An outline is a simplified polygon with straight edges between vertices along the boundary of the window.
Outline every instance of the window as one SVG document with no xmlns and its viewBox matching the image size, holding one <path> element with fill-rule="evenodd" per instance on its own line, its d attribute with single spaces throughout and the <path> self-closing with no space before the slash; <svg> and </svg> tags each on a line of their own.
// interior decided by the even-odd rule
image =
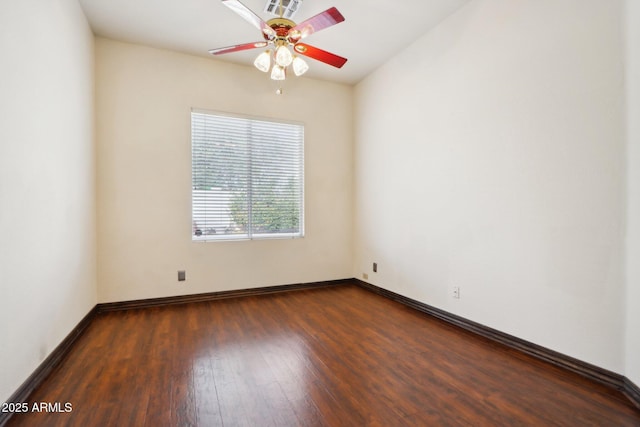
<svg viewBox="0 0 640 427">
<path fill-rule="evenodd" d="M 197 241 L 241 239 L 255 239 L 281 237 L 302 237 L 304 233 L 303 197 L 304 179 L 304 126 L 300 124 L 270 121 L 193 110 L 191 115 L 192 131 L 192 240 Z"/>
</svg>

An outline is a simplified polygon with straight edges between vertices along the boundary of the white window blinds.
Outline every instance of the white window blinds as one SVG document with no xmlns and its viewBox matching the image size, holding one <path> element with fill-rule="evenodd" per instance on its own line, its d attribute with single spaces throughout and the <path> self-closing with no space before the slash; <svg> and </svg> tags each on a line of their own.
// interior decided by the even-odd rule
<svg viewBox="0 0 640 427">
<path fill-rule="evenodd" d="M 280 237 L 303 237 L 304 139 L 304 125 L 253 119 L 192 110 L 192 240 L 204 240 L 249 239 Z"/>
</svg>

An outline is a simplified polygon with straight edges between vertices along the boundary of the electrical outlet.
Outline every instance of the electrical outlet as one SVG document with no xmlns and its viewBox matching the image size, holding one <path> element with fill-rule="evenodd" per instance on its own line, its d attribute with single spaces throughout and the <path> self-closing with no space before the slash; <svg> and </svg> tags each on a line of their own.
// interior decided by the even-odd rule
<svg viewBox="0 0 640 427">
<path fill-rule="evenodd" d="M 373 265 L 373 272 L 377 272 L 378 268 L 378 266 L 376 262 L 374 262 Z"/>
<path fill-rule="evenodd" d="M 363 273 L 362 276 L 364 280 L 368 280 L 368 275 L 367 273 Z"/>
<path fill-rule="evenodd" d="M 454 286 L 452 289 L 452 297 L 456 299 L 460 299 L 460 287 L 458 286 Z"/>
<path fill-rule="evenodd" d="M 186 279 L 186 271 L 184 270 L 179 270 L 178 273 L 178 281 L 185 281 Z"/>
</svg>

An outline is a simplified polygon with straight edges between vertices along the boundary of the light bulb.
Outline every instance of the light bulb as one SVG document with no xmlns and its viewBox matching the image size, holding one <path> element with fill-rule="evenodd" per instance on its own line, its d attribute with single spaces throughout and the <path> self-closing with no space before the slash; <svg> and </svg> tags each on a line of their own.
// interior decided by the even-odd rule
<svg viewBox="0 0 640 427">
<path fill-rule="evenodd" d="M 276 52 L 275 61 L 278 65 L 284 68 L 288 66 L 292 63 L 293 58 L 291 53 L 287 46 L 282 45 L 277 48 Z"/>
<path fill-rule="evenodd" d="M 303 59 L 298 56 L 295 56 L 292 63 L 292 67 L 294 72 L 296 76 L 300 76 L 304 74 L 309 68 L 308 64 Z"/>
<path fill-rule="evenodd" d="M 271 50 L 267 50 L 257 56 L 254 62 L 255 67 L 259 70 L 263 72 L 268 72 L 271 64 Z"/>
<path fill-rule="evenodd" d="M 285 80 L 285 69 L 282 67 L 278 65 L 274 65 L 274 66 L 271 73 L 271 79 L 276 80 Z"/>
</svg>

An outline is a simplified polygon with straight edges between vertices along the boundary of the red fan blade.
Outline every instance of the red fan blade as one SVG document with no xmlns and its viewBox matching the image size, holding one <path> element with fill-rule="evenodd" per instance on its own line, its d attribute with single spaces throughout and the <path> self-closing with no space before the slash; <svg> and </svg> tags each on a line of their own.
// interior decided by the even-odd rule
<svg viewBox="0 0 640 427">
<path fill-rule="evenodd" d="M 347 59 L 334 54 L 312 46 L 303 43 L 299 43 L 294 46 L 294 50 L 299 53 L 306 56 L 316 60 L 320 61 L 338 68 L 341 68 L 347 61 Z"/>
<path fill-rule="evenodd" d="M 256 42 L 248 43 L 237 45 L 209 50 L 209 54 L 218 55 L 251 49 L 265 47 L 269 43 L 262 41 L 260 42 Z"/>
<path fill-rule="evenodd" d="M 239 15 L 248 22 L 263 32 L 268 39 L 273 39 L 276 35 L 275 31 L 263 20 L 241 2 L 237 0 L 222 0 L 223 4 L 228 7 Z"/>
<path fill-rule="evenodd" d="M 345 19 L 335 6 L 306 20 L 292 28 L 289 32 L 291 38 L 294 42 L 300 39 L 307 37 L 313 33 L 334 25 L 344 21 Z"/>
</svg>

